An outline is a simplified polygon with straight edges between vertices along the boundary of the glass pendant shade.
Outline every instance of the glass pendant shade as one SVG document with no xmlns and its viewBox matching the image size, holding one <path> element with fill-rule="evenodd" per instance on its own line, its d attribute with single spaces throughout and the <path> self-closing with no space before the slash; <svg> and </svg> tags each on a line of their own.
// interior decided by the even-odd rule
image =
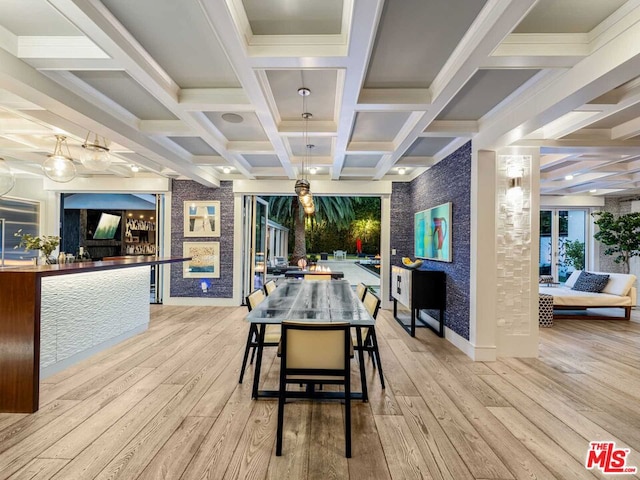
<svg viewBox="0 0 640 480">
<path fill-rule="evenodd" d="M 85 142 L 82 146 L 83 149 L 81 159 L 83 166 L 89 170 L 96 171 L 103 171 L 108 169 L 111 164 L 111 159 L 109 151 L 106 145 L 106 139 L 103 140 L 104 145 L 100 145 L 100 138 L 96 135 L 93 143 L 89 143 L 89 133 Z"/>
<path fill-rule="evenodd" d="M 0 196 L 2 196 L 9 192 L 15 185 L 15 177 L 7 163 L 4 159 L 0 158 Z"/>
<path fill-rule="evenodd" d="M 296 194 L 300 197 L 309 193 L 310 187 L 310 183 L 305 179 L 298 179 L 295 184 L 295 188 L 294 189 Z"/>
<path fill-rule="evenodd" d="M 66 143 L 66 137 L 61 135 L 56 135 L 56 145 L 53 154 L 49 155 L 47 160 L 42 165 L 43 171 L 48 178 L 59 183 L 65 183 L 70 181 L 76 176 L 77 172 L 68 147 Z M 66 147 L 67 155 L 63 154 L 63 145 Z"/>
</svg>

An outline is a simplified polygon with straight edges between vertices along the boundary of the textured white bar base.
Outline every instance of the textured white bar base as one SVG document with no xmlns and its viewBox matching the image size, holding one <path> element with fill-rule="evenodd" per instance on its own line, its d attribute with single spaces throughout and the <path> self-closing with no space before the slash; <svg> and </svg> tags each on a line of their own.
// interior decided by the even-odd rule
<svg viewBox="0 0 640 480">
<path fill-rule="evenodd" d="M 42 278 L 40 375 L 41 379 L 54 374 L 98 352 L 147 329 L 150 315 L 150 266 L 137 267 L 46 277 Z"/>
</svg>

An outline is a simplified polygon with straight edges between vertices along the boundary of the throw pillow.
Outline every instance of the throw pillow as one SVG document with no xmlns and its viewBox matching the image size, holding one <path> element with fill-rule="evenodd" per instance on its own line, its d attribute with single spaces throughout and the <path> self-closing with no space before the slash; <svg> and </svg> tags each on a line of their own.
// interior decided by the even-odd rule
<svg viewBox="0 0 640 480">
<path fill-rule="evenodd" d="M 601 292 L 607 284 L 609 280 L 609 275 L 602 275 L 594 274 L 584 271 L 583 271 L 578 278 L 575 283 L 572 289 L 578 291 L 597 293 Z"/>
</svg>

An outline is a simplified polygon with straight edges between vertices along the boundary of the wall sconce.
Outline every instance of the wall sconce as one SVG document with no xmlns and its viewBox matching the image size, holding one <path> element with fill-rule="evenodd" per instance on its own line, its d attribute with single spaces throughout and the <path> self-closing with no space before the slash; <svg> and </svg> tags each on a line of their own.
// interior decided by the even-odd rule
<svg viewBox="0 0 640 480">
<path fill-rule="evenodd" d="M 509 182 L 508 187 L 509 185 L 509 190 L 514 189 L 520 189 L 521 191 L 522 185 L 522 176 L 519 176 L 515 177 L 509 178 Z"/>
</svg>

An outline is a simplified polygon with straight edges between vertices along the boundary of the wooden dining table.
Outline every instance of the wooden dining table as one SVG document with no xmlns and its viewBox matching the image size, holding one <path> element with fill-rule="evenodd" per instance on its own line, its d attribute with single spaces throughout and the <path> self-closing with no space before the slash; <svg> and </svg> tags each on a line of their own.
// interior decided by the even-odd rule
<svg viewBox="0 0 640 480">
<path fill-rule="evenodd" d="M 286 280 L 247 315 L 246 320 L 258 326 L 257 354 L 252 392 L 252 398 L 274 398 L 278 396 L 278 390 L 260 390 L 259 386 L 266 324 L 280 324 L 286 320 L 306 322 L 348 322 L 356 329 L 357 348 L 356 349 L 360 366 L 362 392 L 352 392 L 351 398 L 368 400 L 364 363 L 363 342 L 361 328 L 365 327 L 374 328 L 375 320 L 369 313 L 346 280 L 314 281 Z M 338 392 L 327 392 L 321 395 L 327 398 L 334 398 Z"/>
</svg>

